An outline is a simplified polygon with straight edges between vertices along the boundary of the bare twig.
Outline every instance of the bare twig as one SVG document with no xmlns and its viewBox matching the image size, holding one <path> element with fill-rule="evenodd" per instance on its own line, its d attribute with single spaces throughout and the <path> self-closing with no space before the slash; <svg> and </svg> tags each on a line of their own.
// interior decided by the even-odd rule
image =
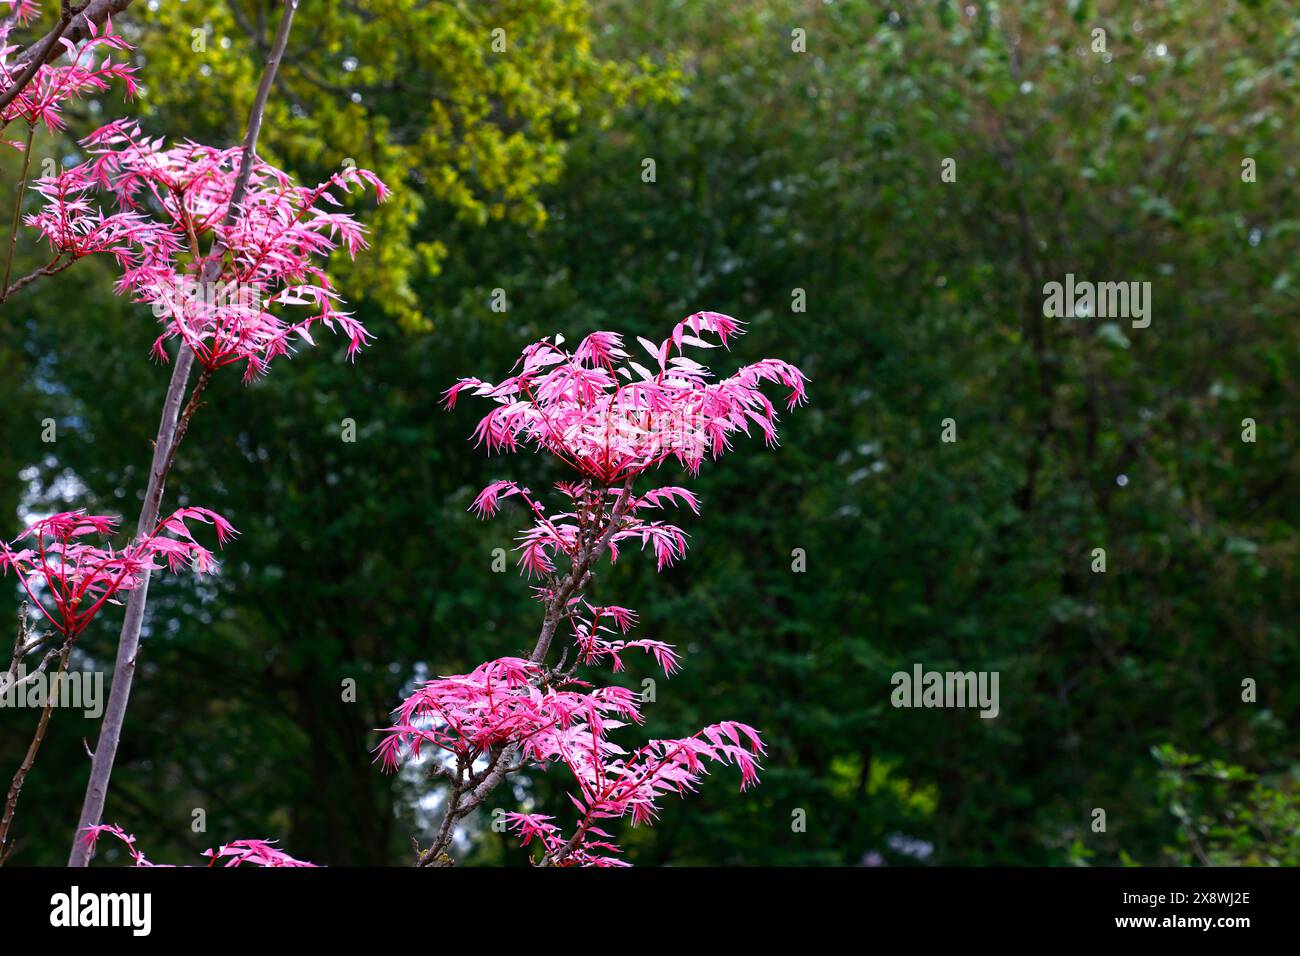
<svg viewBox="0 0 1300 956">
<path fill-rule="evenodd" d="M 0 302 L 4 302 L 15 293 L 40 278 L 56 274 L 63 271 L 72 265 L 76 260 L 72 258 L 63 259 L 61 253 L 44 266 L 15 281 L 9 286 L 0 291 Z"/>
<path fill-rule="evenodd" d="M 7 794 L 3 816 L 0 820 L 0 866 L 4 863 L 12 851 L 9 836 L 18 803 L 26 778 L 32 767 L 42 745 L 51 716 L 57 695 L 49 693 L 32 739 L 22 762 L 13 777 Z M 66 673 L 74 639 L 68 636 L 58 651 L 49 652 L 39 666 L 37 673 L 43 672 L 52 657 L 57 653 L 59 659 L 58 678 Z"/>
<path fill-rule="evenodd" d="M 6 254 L 3 277 L 0 281 L 0 290 L 6 290 L 8 286 L 21 217 L 21 213 L 29 170 L 35 125 L 29 123 L 23 154 L 23 158 Z"/>
<path fill-rule="evenodd" d="M 35 681 L 38 676 L 44 672 L 51 661 L 60 654 L 58 649 L 49 649 L 36 668 L 28 672 L 21 678 L 16 677 L 16 671 L 10 672 L 0 690 L 0 693 L 6 694 Z"/>
</svg>

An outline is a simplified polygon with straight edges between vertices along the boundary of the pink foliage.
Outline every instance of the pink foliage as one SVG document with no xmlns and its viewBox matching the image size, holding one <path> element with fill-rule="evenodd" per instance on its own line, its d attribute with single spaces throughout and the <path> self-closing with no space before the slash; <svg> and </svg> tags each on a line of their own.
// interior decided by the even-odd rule
<svg viewBox="0 0 1300 956">
<path fill-rule="evenodd" d="M 153 351 L 164 360 L 166 340 L 180 338 L 208 371 L 244 361 L 247 379 L 259 376 L 279 356 L 290 354 L 298 340 L 313 345 L 312 328 L 318 324 L 346 336 L 351 357 L 371 338 L 364 325 L 346 310 L 322 263 L 340 247 L 351 255 L 366 247 L 365 230 L 350 213 L 338 211 L 342 194 L 371 186 L 382 201 L 389 191 L 373 173 L 350 165 L 315 187 L 297 186 L 285 172 L 259 159 L 253 163 L 232 223 L 225 225 L 242 158 L 242 147 L 219 149 L 188 142 L 173 146 L 144 134 L 136 121 L 110 122 L 81 141 L 91 158 L 33 186 L 46 200 L 42 208 L 24 221 L 44 236 L 58 256 L 75 259 L 98 252 L 111 253 L 122 271 L 117 291 L 151 307 L 164 326 Z M 199 268 L 210 263 L 218 266 L 215 279 L 199 281 Z M 114 211 L 107 213 L 95 201 L 100 195 L 112 201 Z M 200 245 L 205 239 L 212 245 L 205 257 Z"/>
<path fill-rule="evenodd" d="M 482 664 L 471 673 L 426 682 L 398 708 L 396 719 L 378 749 L 384 768 L 395 769 L 405 757 L 419 757 L 425 745 L 471 759 L 505 744 L 514 744 L 521 756 L 544 768 L 559 763 L 574 777 L 578 791 L 569 796 L 581 814 L 574 848 L 584 851 L 564 863 L 595 862 L 584 857 L 596 850 L 618 852 L 595 821 L 630 816 L 634 824 L 653 822 L 657 800 L 665 794 L 690 792 L 707 771 L 706 762 L 733 764 L 741 770 L 742 789 L 757 782 L 763 745 L 759 733 L 747 725 L 730 721 L 708 726 L 689 738 L 650 741 L 631 755 L 608 737 L 611 731 L 643 720 L 638 696 L 619 686 L 595 688 L 581 681 L 546 687 L 544 668 L 519 658 L 505 658 Z"/>
<path fill-rule="evenodd" d="M 250 839 L 237 841 L 204 851 L 202 855 L 210 858 L 209 866 L 215 866 L 219 860 L 224 860 L 223 867 L 234 867 L 245 865 L 264 867 L 314 867 L 315 864 L 295 859 L 272 845 L 274 841 Z M 90 846 L 95 846 L 102 835 L 107 834 L 117 839 L 124 844 L 136 867 L 148 867 L 167 866 L 150 862 L 136 846 L 136 838 L 115 825 L 96 825 L 85 829 L 82 839 Z"/>
<path fill-rule="evenodd" d="M 708 368 L 683 354 L 687 348 L 712 349 L 741 333 L 740 322 L 719 313 L 701 311 L 686 318 L 660 344 L 638 338 L 650 367 L 633 360 L 623 348 L 622 335 L 599 331 L 584 338 L 573 352 L 562 349 L 563 338 L 541 340 L 525 349 L 511 376 L 496 384 L 475 378 L 462 378 L 445 393 L 449 408 L 465 392 L 491 399 L 498 406 L 480 421 L 474 436 L 491 452 L 529 445 L 558 456 L 585 477 L 612 486 L 674 457 L 693 474 L 706 457 L 716 457 L 730 447 L 730 436 L 757 426 L 769 444 L 776 444 L 776 409 L 760 390 L 762 382 L 777 382 L 789 389 L 785 400 L 791 408 L 805 399 L 805 377 L 796 367 L 779 359 L 764 359 L 716 382 Z"/>
<path fill-rule="evenodd" d="M 693 791 L 711 763 L 738 767 L 742 790 L 757 782 L 764 745 L 756 729 L 733 720 L 713 724 L 688 737 L 650 741 L 630 753 L 612 739 L 613 731 L 643 722 L 640 696 L 621 686 L 595 687 L 543 662 L 555 624 L 567 620 L 574 644 L 575 667 L 608 661 L 615 672 L 624 669 L 623 654 L 634 649 L 651 655 L 668 677 L 681 666 L 675 649 L 661 641 L 625 639 L 638 620 L 635 611 L 618 605 L 594 606 L 581 595 L 594 561 L 606 554 L 615 562 L 622 541 L 653 549 L 659 570 L 685 555 L 687 543 L 683 529 L 644 514 L 682 505 L 698 515 L 699 499 L 685 487 L 666 485 L 635 494 L 633 478 L 673 457 L 694 474 L 706 456 L 715 458 L 730 447 L 730 436 L 756 426 L 770 445 L 776 442 L 777 411 L 759 389 L 765 381 L 783 385 L 788 408 L 805 401 L 805 375 L 787 362 L 766 358 L 716 382 L 707 368 L 682 355 L 685 348 L 724 346 L 742 330 L 736 319 L 704 311 L 684 319 L 661 344 L 638 339 L 657 371 L 630 360 L 615 332 L 594 332 L 570 352 L 562 350 L 562 336 L 526 348 L 512 375 L 498 385 L 465 377 L 445 393 L 450 407 L 464 391 L 490 399 L 498 406 L 480 421 L 474 435 L 492 451 L 530 446 L 553 454 L 577 471 L 581 480 L 556 485 L 567 505 L 550 513 L 529 489 L 507 480 L 493 481 L 476 496 L 470 508 L 484 518 L 492 517 L 513 497 L 525 507 L 534 522 L 519 535 L 520 570 L 543 581 L 535 590 L 547 609 L 548 623 L 532 660 L 510 657 L 487 662 L 469 673 L 424 682 L 399 707 L 378 748 L 378 759 L 388 771 L 431 748 L 439 767 L 463 790 L 485 779 L 488 771 L 466 769 L 515 757 L 543 769 L 562 765 L 575 782 L 569 796 L 579 816 L 569 837 L 546 814 L 510 813 L 505 819 L 526 847 L 537 841 L 547 864 L 618 866 L 618 848 L 599 822 L 627 818 L 635 825 L 654 821 L 661 797 Z"/>
<path fill-rule="evenodd" d="M 40 65 L 30 83 L 0 112 L 0 128 L 17 119 L 34 126 L 40 123 L 50 130 L 63 129 L 62 108 L 67 101 L 92 93 L 100 93 L 109 89 L 113 81 L 121 81 L 128 99 L 136 93 L 135 68 L 124 62 L 113 62 L 112 53 L 130 51 L 130 45 L 113 31 L 111 17 L 101 30 L 91 21 L 87 21 L 91 35 L 78 46 L 64 37 L 58 41 L 63 50 L 63 61 Z M 8 41 L 13 26 L 25 25 L 39 13 L 39 5 L 29 0 L 0 0 L 0 75 L 0 93 L 8 89 L 18 78 L 24 69 L 9 61 L 19 48 Z M 21 148 L 21 143 L 14 142 L 9 144 Z"/>
<path fill-rule="evenodd" d="M 106 603 L 116 603 L 115 597 L 138 586 L 148 573 L 161 567 L 154 559 L 162 559 L 173 573 L 187 565 L 202 574 L 214 569 L 213 554 L 196 541 L 189 525 L 193 522 L 213 525 L 221 545 L 237 533 L 223 517 L 205 508 L 190 507 L 179 509 L 160 521 L 154 530 L 120 550 L 88 544 L 84 539 L 91 536 L 108 537 L 115 532 L 118 519 L 76 511 L 59 513 L 33 523 L 9 545 L 0 541 L 0 572 L 14 571 L 28 596 L 57 631 L 70 639 L 78 636 Z"/>
<path fill-rule="evenodd" d="M 224 845 L 215 850 L 210 849 L 203 852 L 203 856 L 210 857 L 212 861 L 209 866 L 215 865 L 218 860 L 225 860 L 223 867 L 236 867 L 244 865 L 250 865 L 262 867 L 316 867 L 313 863 L 298 860 L 271 845 L 276 841 L 256 839 L 243 839 Z"/>
</svg>

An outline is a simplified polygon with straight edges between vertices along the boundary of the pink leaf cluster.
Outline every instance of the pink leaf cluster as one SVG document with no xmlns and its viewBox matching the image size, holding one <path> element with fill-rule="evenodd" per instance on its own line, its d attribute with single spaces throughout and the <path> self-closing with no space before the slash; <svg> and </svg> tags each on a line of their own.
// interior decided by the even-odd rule
<svg viewBox="0 0 1300 956">
<path fill-rule="evenodd" d="M 65 62 L 41 64 L 31 81 L 0 113 L 0 129 L 18 118 L 33 126 L 41 123 L 49 130 L 63 129 L 62 108 L 68 100 L 108 90 L 114 80 L 121 81 L 128 99 L 136 93 L 135 68 L 124 62 L 113 62 L 112 53 L 130 51 L 130 45 L 113 31 L 110 17 L 101 32 L 92 20 L 86 20 L 91 35 L 78 46 L 63 36 L 58 42 L 63 49 Z M 0 13 L 0 91 L 7 90 L 24 70 L 10 60 L 19 48 L 9 42 L 9 35 L 15 25 L 24 25 L 39 13 L 39 5 L 28 0 L 0 0 L 10 10 Z M 9 144 L 21 148 L 22 143 Z"/>
<path fill-rule="evenodd" d="M 522 658 L 503 658 L 482 664 L 470 673 L 426 681 L 396 709 L 394 725 L 388 729 L 378 751 L 383 767 L 393 771 L 405 757 L 419 757 L 425 745 L 453 754 L 474 759 L 492 747 L 515 742 L 525 754 L 539 760 L 556 750 L 560 738 L 623 726 L 624 721 L 641 722 L 638 702 L 632 692 L 618 686 L 592 690 L 574 683 L 575 689 L 540 686 L 541 667 Z"/>
<path fill-rule="evenodd" d="M 624 348 L 621 334 L 599 331 L 585 337 L 572 352 L 563 349 L 563 337 L 546 338 L 526 348 L 509 377 L 496 384 L 475 378 L 462 378 L 444 394 L 450 408 L 463 392 L 485 397 L 498 405 L 479 422 L 474 436 L 492 452 L 527 445 L 555 454 L 583 475 L 605 485 L 615 485 L 673 457 L 694 474 L 706 457 L 716 457 L 730 447 L 730 435 L 757 427 L 770 445 L 776 442 L 777 409 L 759 389 L 763 382 L 777 382 L 787 388 L 786 404 L 791 408 L 805 399 L 805 375 L 791 364 L 770 358 L 744 367 L 717 381 L 708 368 L 684 354 L 687 349 L 714 349 L 742 332 L 739 321 L 717 312 L 698 312 L 678 323 L 660 344 L 638 337 L 647 365 L 633 360 Z"/>
<path fill-rule="evenodd" d="M 214 569 L 213 554 L 195 540 L 190 523 L 212 524 L 221 545 L 237 533 L 223 517 L 206 508 L 188 507 L 177 510 L 160 521 L 153 531 L 120 549 L 87 543 L 86 538 L 111 536 L 117 528 L 117 518 L 76 511 L 59 513 L 33 523 L 11 543 L 0 542 L 0 572 L 14 571 L 26 593 L 55 630 L 71 639 L 79 635 L 106 603 L 115 603 L 116 595 L 136 588 L 148 573 L 161 567 L 155 559 L 161 559 L 173 573 L 187 565 L 202 574 Z"/>
<path fill-rule="evenodd" d="M 237 840 L 213 850 L 205 850 L 202 855 L 211 859 L 209 866 L 216 865 L 217 861 L 224 860 L 223 867 L 235 867 L 246 865 L 265 867 L 315 867 L 316 864 L 299 860 L 273 846 L 274 841 L 258 839 Z"/>
<path fill-rule="evenodd" d="M 615 332 L 592 332 L 572 352 L 562 349 L 563 337 L 548 338 L 525 349 L 511 376 L 498 384 L 464 377 L 445 393 L 449 408 L 463 392 L 487 398 L 497 406 L 480 421 L 474 435 L 491 452 L 529 446 L 553 454 L 577 471 L 581 480 L 556 485 L 567 504 L 551 514 L 528 488 L 508 480 L 492 481 L 469 506 L 481 517 L 493 517 L 510 498 L 525 506 L 533 522 L 519 535 L 520 570 L 544 581 L 536 590 L 548 614 L 534 659 L 500 658 L 464 674 L 423 682 L 399 707 L 378 748 L 378 759 L 389 771 L 429 750 L 460 793 L 482 786 L 490 771 L 472 768 L 516 757 L 544 769 L 561 764 L 573 778 L 577 821 L 567 837 L 550 815 L 510 813 L 506 821 L 526 846 L 538 842 L 547 865 L 624 866 L 604 821 L 629 817 L 634 825 L 653 821 L 661 797 L 693 791 L 711 762 L 737 766 L 743 790 L 757 781 L 764 747 L 758 732 L 746 724 L 724 720 L 685 738 L 650 741 L 630 753 L 611 738 L 612 731 L 643 722 L 640 696 L 620 686 L 598 687 L 572 677 L 575 667 L 608 662 L 617 673 L 629 649 L 651 654 L 668 677 L 681 666 L 674 648 L 656 640 L 627 640 L 638 615 L 624 606 L 591 604 L 581 594 L 599 557 L 617 560 L 621 542 L 654 549 L 659 570 L 685 555 L 686 532 L 647 513 L 685 506 L 698 515 L 700 502 L 689 489 L 669 484 L 636 494 L 632 487 L 635 477 L 671 458 L 692 472 L 730 447 L 730 436 L 756 426 L 770 445 L 776 443 L 777 410 L 759 388 L 766 381 L 785 386 L 788 408 L 805 401 L 805 375 L 781 359 L 764 359 L 720 380 L 684 353 L 685 348 L 712 348 L 741 333 L 740 322 L 719 313 L 699 312 L 678 323 L 662 343 L 638 339 L 653 368 L 631 360 Z M 559 620 L 569 622 L 576 661 L 569 669 L 542 664 Z"/>
<path fill-rule="evenodd" d="M 340 211 L 341 195 L 370 186 L 382 202 L 389 191 L 374 173 L 349 165 L 314 187 L 297 186 L 285 172 L 259 159 L 254 161 L 232 221 L 226 223 L 242 160 L 242 147 L 219 149 L 189 142 L 174 146 L 145 135 L 136 121 L 106 124 L 81 142 L 90 155 L 86 161 L 34 184 L 45 205 L 24 221 L 47 238 L 59 261 L 104 252 L 113 255 L 122 271 L 117 291 L 149 306 L 164 326 L 153 350 L 163 360 L 168 339 L 180 339 L 208 371 L 243 361 L 248 380 L 264 373 L 275 358 L 290 354 L 299 341 L 313 345 L 312 328 L 320 324 L 347 337 L 350 358 L 369 341 L 370 334 L 345 306 L 323 265 L 338 248 L 352 255 L 366 246 L 365 229 L 350 213 Z M 106 213 L 96 200 L 101 196 L 111 199 L 113 211 Z"/>
<path fill-rule="evenodd" d="M 223 867 L 235 867 L 246 865 L 265 867 L 316 867 L 311 863 L 298 860 L 273 846 L 274 841 L 250 839 L 237 841 L 204 851 L 202 855 L 211 859 L 208 866 L 215 866 L 219 860 L 224 860 Z M 136 838 L 115 825 L 101 825 L 86 827 L 82 838 L 89 846 L 95 846 L 102 835 L 107 834 L 117 839 L 124 844 L 136 867 L 149 867 L 168 866 L 150 862 L 136 846 Z"/>
<path fill-rule="evenodd" d="M 608 657 L 612 670 L 617 673 L 625 669 L 621 654 L 629 650 L 638 650 L 650 653 L 667 676 L 671 677 L 680 667 L 680 660 L 674 648 L 661 641 L 646 639 L 627 641 L 618 637 L 627 633 L 636 624 L 637 616 L 634 610 L 618 606 L 595 607 L 584 600 L 573 599 L 570 603 L 568 619 L 572 627 L 579 661 L 585 665 L 593 665 Z"/>
<path fill-rule="evenodd" d="M 5 38 L 14 25 L 26 25 L 40 13 L 40 5 L 38 0 L 0 0 L 0 7 L 8 7 L 7 14 L 0 9 L 0 38 Z"/>
<path fill-rule="evenodd" d="M 735 765 L 741 771 L 742 789 L 757 782 L 763 743 L 754 728 L 731 720 L 709 726 L 689 738 L 651 741 L 630 754 L 608 736 L 629 723 L 643 723 L 638 696 L 619 686 L 595 688 L 578 681 L 548 687 L 543 667 L 514 657 L 484 663 L 473 672 L 426 682 L 398 708 L 396 719 L 378 749 L 384 767 L 394 770 L 405 757 L 419 757 L 425 745 L 472 761 L 495 747 L 513 745 L 520 755 L 543 768 L 558 764 L 568 769 L 577 787 L 569 797 L 580 814 L 573 838 L 565 841 L 546 816 L 510 814 L 526 845 L 536 835 L 550 854 L 565 845 L 564 865 L 620 865 L 610 854 L 619 851 L 597 821 L 630 816 L 634 825 L 654 821 L 661 796 L 692 792 L 710 762 Z"/>
<path fill-rule="evenodd" d="M 530 490 L 510 481 L 497 481 L 487 485 L 470 506 L 481 517 L 493 517 L 498 511 L 500 502 L 517 495 L 535 516 L 535 523 L 520 534 L 518 566 L 529 576 L 544 577 L 555 572 L 557 555 L 573 556 L 576 552 L 584 515 L 590 510 L 615 501 L 620 493 L 617 489 L 586 488 L 580 484 L 560 483 L 556 486 L 571 505 L 571 510 L 549 514 Z M 685 504 L 698 514 L 698 502 L 693 494 L 675 486 L 651 490 L 632 502 L 620 524 L 609 539 L 608 550 L 611 562 L 618 559 L 620 542 L 632 541 L 655 551 L 657 568 L 661 569 L 685 555 L 688 536 L 680 527 L 660 520 L 647 520 L 636 513 L 648 508 L 661 508 L 673 504 Z"/>
<path fill-rule="evenodd" d="M 509 827 L 519 834 L 525 847 L 534 837 L 542 844 L 546 857 L 564 866 L 622 866 L 628 864 L 610 855 L 620 852 L 611 834 L 600 827 L 596 821 L 630 816 L 633 825 L 652 823 L 657 815 L 657 800 L 663 795 L 693 793 L 709 762 L 737 765 L 742 774 L 742 790 L 758 782 L 758 756 L 765 752 L 760 736 L 752 727 L 738 722 L 726 721 L 708 726 L 691 737 L 651 741 L 630 755 L 623 756 L 621 750 L 589 734 L 584 746 L 564 750 L 560 757 L 579 783 L 580 794 L 569 796 L 580 814 L 572 836 L 566 839 L 550 815 L 510 813 L 505 816 Z"/>
</svg>

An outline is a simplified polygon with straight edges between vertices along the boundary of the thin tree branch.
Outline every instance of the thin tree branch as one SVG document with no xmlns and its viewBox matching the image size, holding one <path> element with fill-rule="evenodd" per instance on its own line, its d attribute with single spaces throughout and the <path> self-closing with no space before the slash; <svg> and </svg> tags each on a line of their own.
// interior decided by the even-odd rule
<svg viewBox="0 0 1300 956">
<path fill-rule="evenodd" d="M 41 748 L 57 696 L 52 692 L 46 695 L 46 701 L 32 739 L 22 762 L 13 777 L 7 794 L 3 816 L 0 820 L 0 866 L 4 863 L 12 851 L 9 835 L 16 812 L 16 807 L 26 779 Z M 68 636 L 57 653 L 60 661 L 55 680 L 66 673 L 74 638 Z M 42 672 L 55 652 L 51 651 L 41 663 L 38 672 Z"/>
<path fill-rule="evenodd" d="M 29 124 L 26 138 L 18 188 L 8 241 L 3 276 L 0 280 L 0 291 L 8 287 L 14 253 L 17 241 L 23 203 L 30 166 L 31 153 L 35 129 L 35 124 Z"/>
<path fill-rule="evenodd" d="M 63 259 L 61 253 L 44 266 L 16 280 L 7 288 L 0 291 L 0 304 L 5 301 L 14 294 L 41 277 L 58 274 L 71 266 L 77 260 L 73 258 Z"/>
</svg>

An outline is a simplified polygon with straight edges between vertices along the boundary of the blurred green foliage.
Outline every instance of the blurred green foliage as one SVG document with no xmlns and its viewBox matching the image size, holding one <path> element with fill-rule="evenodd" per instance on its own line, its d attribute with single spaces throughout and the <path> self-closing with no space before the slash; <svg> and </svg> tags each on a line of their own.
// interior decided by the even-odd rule
<svg viewBox="0 0 1300 956">
<path fill-rule="evenodd" d="M 1169 861 L 1178 865 L 1201 864 L 1208 866 L 1300 866 L 1300 776 L 1293 767 L 1290 772 L 1261 778 L 1237 765 L 1186 754 L 1166 745 L 1154 750 L 1161 767 L 1161 792 L 1171 813 L 1180 823 L 1176 843 L 1165 851 Z"/>
<path fill-rule="evenodd" d="M 234 836 L 278 836 L 295 855 L 336 865 L 404 862 L 430 808 L 428 780 L 383 777 L 370 762 L 373 731 L 415 675 L 454 672 L 528 646 L 539 618 L 523 581 L 490 571 L 493 548 L 512 546 L 511 514 L 484 525 L 464 512 L 477 488 L 501 476 L 543 487 L 561 472 L 530 456 L 487 459 L 466 440 L 476 419 L 473 403 L 443 413 L 437 396 L 457 375 L 499 376 L 530 339 L 606 328 L 656 338 L 694 309 L 722 310 L 750 323 L 721 370 L 769 354 L 797 363 L 811 376 L 812 405 L 787 417 L 778 451 L 750 441 L 690 483 L 704 499 L 686 562 L 660 575 L 633 553 L 596 583 L 597 597 L 639 609 L 642 633 L 679 645 L 686 669 L 658 686 L 647 733 L 673 736 L 725 717 L 758 725 L 771 741 L 763 786 L 743 796 L 724 772 L 624 841 L 636 864 L 1018 864 L 1204 862 L 1181 837 L 1207 813 L 1264 814 L 1267 793 L 1224 793 L 1214 807 L 1170 812 L 1170 769 L 1150 754 L 1165 744 L 1272 779 L 1300 764 L 1297 620 L 1297 196 L 1296 11 L 1288 2 L 1052 3 L 605 2 L 585 3 L 345 4 L 303 17 L 266 149 L 308 179 L 348 155 L 401 182 L 402 200 L 374 221 L 374 249 L 347 277 L 356 307 L 380 339 L 351 366 L 328 340 L 251 386 L 220 377 L 186 440 L 169 493 L 225 512 L 242 531 L 218 579 L 160 581 L 107 812 L 159 859 L 179 859 Z M 0 492 L 8 515 L 70 495 L 70 503 L 134 514 L 167 373 L 147 363 L 152 317 L 111 297 L 109 269 L 86 263 L 3 307 Z M 235 138 L 256 69 L 253 4 L 204 4 L 201 17 L 234 42 L 187 53 L 195 1 L 140 15 L 150 128 L 228 142 Z M 17 863 L 61 863 L 81 796 L 93 723 L 59 712 L 19 811 Z M 1000 671 L 1001 714 L 890 708 L 890 675 L 920 662 L 928 669 Z M 1043 317 L 1042 286 L 1070 274 L 1096 281 L 1151 281 L 1152 325 Z M 1202 844 L 1215 861 L 1268 862 L 1290 856 L 1269 815 Z M 522 864 L 525 856 L 481 819 L 462 852 L 474 861 Z M 543 33 L 555 59 L 487 55 L 491 24 L 514 20 L 519 50 Z M 501 795 L 504 808 L 533 799 L 563 816 L 563 779 L 542 774 Z M 83 638 L 81 667 L 109 665 L 118 623 L 109 615 Z M 0 766 L 16 764 L 31 715 L 0 711 Z M 449 118 L 434 106 L 461 91 L 475 104 Z M 481 97 L 535 111 L 522 126 Z M 42 418 L 61 423 L 56 445 L 39 443 Z M 206 808 L 208 833 L 190 832 L 193 808 Z M 358 681 L 358 703 L 340 703 L 346 678 Z M 490 311 L 492 290 L 505 289 L 509 311 Z M 339 440 L 345 418 L 357 422 L 356 444 Z M 1258 700 L 1242 702 L 1242 679 L 1257 681 Z M 1107 53 L 1092 52 L 1094 28 L 1106 30 Z M 1241 441 L 1244 418 L 1257 422 L 1258 441 Z M 1257 182 L 1242 182 L 1243 158 L 1256 161 Z"/>
</svg>

